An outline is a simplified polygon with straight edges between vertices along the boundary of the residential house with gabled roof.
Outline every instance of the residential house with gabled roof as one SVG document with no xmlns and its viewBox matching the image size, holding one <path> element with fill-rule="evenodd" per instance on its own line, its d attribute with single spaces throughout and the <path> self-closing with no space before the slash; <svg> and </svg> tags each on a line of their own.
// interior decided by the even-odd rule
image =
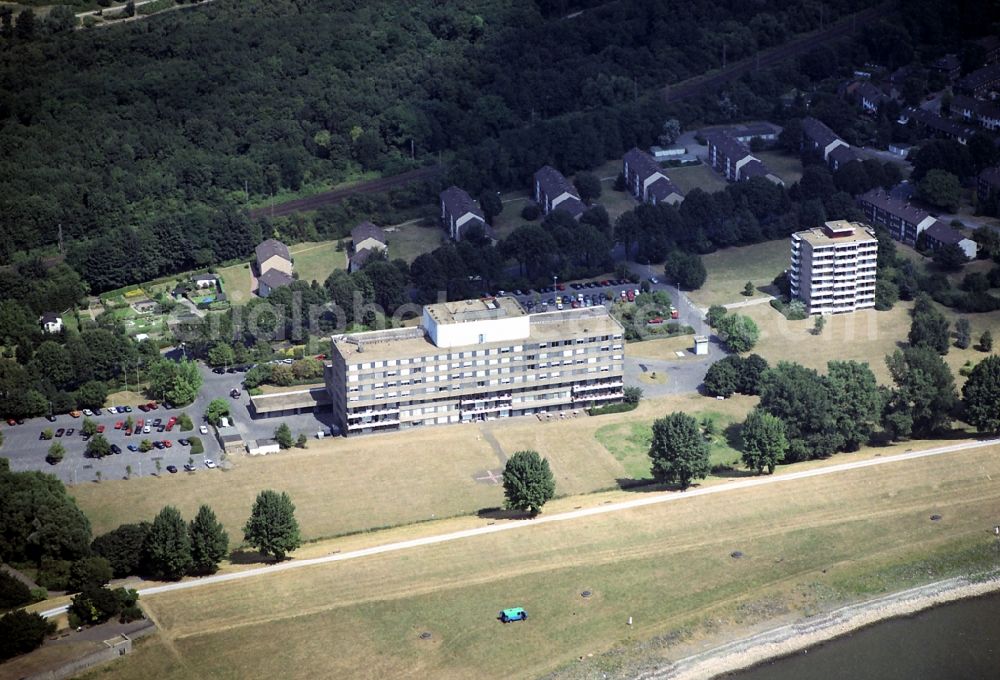
<svg viewBox="0 0 1000 680">
<path fill-rule="evenodd" d="M 936 219 L 933 224 L 923 232 L 924 241 L 928 248 L 935 251 L 949 245 L 958 245 L 970 260 L 975 258 L 979 245 L 973 240 L 966 237 L 960 232 Z"/>
<path fill-rule="evenodd" d="M 868 81 L 862 81 L 854 90 L 854 95 L 862 110 L 867 113 L 876 114 L 882 105 L 891 99 L 879 88 Z"/>
<path fill-rule="evenodd" d="M 292 280 L 293 263 L 288 247 L 283 243 L 272 238 L 264 241 L 255 248 L 255 254 L 258 285 L 257 294 L 262 297 L 267 297 L 275 288 L 290 284 Z M 273 275 L 266 276 L 271 272 L 277 272 Z"/>
<path fill-rule="evenodd" d="M 533 176 L 533 197 L 541 209 L 543 214 L 547 215 L 553 211 L 558 209 L 566 212 L 576 219 L 580 218 L 586 209 L 574 187 L 562 174 L 550 166 L 546 165 L 539 169 Z"/>
<path fill-rule="evenodd" d="M 271 268 L 266 271 L 258 277 L 258 289 L 257 294 L 261 297 L 266 298 L 276 289 L 290 285 L 294 280 L 292 276 L 279 269 Z"/>
<path fill-rule="evenodd" d="M 369 221 L 364 221 L 351 230 L 352 242 L 352 254 L 349 260 L 349 272 L 359 271 L 369 259 L 376 254 L 387 253 L 388 248 L 386 235 L 384 230 Z"/>
<path fill-rule="evenodd" d="M 782 183 L 780 179 L 768 172 L 765 165 L 751 153 L 748 147 L 731 136 L 723 130 L 711 130 L 701 133 L 708 147 L 708 159 L 713 168 L 720 173 L 729 181 L 733 182 L 746 181 L 754 177 L 764 177 L 776 183 Z"/>
<path fill-rule="evenodd" d="M 937 114 L 917 108 L 908 107 L 902 111 L 898 122 L 905 124 L 912 122 L 923 127 L 927 133 L 946 138 L 954 139 L 964 145 L 975 132 L 972 128 L 944 118 Z"/>
<path fill-rule="evenodd" d="M 39 322 L 43 330 L 47 333 L 58 333 L 62 331 L 63 327 L 63 322 L 60 316 L 53 312 L 46 312 L 40 317 Z"/>
<path fill-rule="evenodd" d="M 958 80 L 955 86 L 955 91 L 973 96 L 986 94 L 989 90 L 994 90 L 1000 87 L 1000 63 L 993 63 L 970 73 Z"/>
<path fill-rule="evenodd" d="M 907 201 L 893 197 L 882 189 L 873 189 L 857 198 L 858 203 L 870 223 L 886 228 L 895 240 L 914 246 L 919 235 L 933 224 L 937 220 L 926 212 L 914 206 Z"/>
<path fill-rule="evenodd" d="M 683 201 L 683 194 L 670 179 L 651 155 L 637 148 L 632 148 L 623 157 L 623 174 L 629 191 L 637 200 L 653 204 L 665 203 L 673 205 Z"/>
<path fill-rule="evenodd" d="M 954 96 L 951 106 L 951 114 L 959 116 L 965 121 L 975 123 L 988 130 L 994 131 L 1000 128 L 1000 107 L 993 103 L 959 94 Z"/>
<path fill-rule="evenodd" d="M 802 146 L 803 151 L 811 151 L 819 154 L 832 170 L 836 170 L 854 160 L 858 160 L 856 153 L 851 149 L 850 145 L 833 132 L 830 128 L 816 118 L 807 117 L 802 120 L 803 137 Z"/>
<path fill-rule="evenodd" d="M 480 226 L 487 235 L 491 233 L 484 216 L 477 202 L 465 191 L 456 186 L 451 186 L 439 194 L 442 223 L 451 238 L 456 241 L 462 240 L 468 229 L 474 226 Z"/>
</svg>

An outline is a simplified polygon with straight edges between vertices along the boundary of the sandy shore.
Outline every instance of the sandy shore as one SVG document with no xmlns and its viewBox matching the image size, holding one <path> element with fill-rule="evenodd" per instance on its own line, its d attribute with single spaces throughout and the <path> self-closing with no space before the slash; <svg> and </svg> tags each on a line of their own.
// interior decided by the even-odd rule
<svg viewBox="0 0 1000 680">
<path fill-rule="evenodd" d="M 769 659 L 781 657 L 841 636 L 884 620 L 912 614 L 947 602 L 989 594 L 1000 590 L 1000 576 L 989 580 L 974 583 L 962 578 L 949 579 L 848 606 L 799 622 L 772 629 L 681 660 L 666 667 L 637 676 L 642 680 L 702 680 L 753 666 Z"/>
</svg>

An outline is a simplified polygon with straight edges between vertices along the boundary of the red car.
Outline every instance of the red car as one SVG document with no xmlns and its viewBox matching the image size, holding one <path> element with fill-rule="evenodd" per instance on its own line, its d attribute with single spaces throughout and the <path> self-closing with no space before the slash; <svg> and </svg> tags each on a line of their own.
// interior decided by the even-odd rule
<svg viewBox="0 0 1000 680">
<path fill-rule="evenodd" d="M 97 426 L 96 431 L 98 433 L 104 433 L 105 429 L 105 425 L 101 424 Z"/>
<path fill-rule="evenodd" d="M 172 442 L 169 440 L 163 440 L 162 442 L 165 448 L 170 448 L 172 447 Z"/>
<path fill-rule="evenodd" d="M 560 291 L 564 291 L 565 289 L 565 285 L 563 284 L 557 284 L 556 288 Z"/>
<path fill-rule="evenodd" d="M 136 422 L 136 429 L 137 429 L 141 430 L 145 423 L 144 419 L 138 419 Z"/>
<path fill-rule="evenodd" d="M 117 421 L 114 426 L 114 429 L 119 430 L 123 429 L 124 425 L 124 421 Z"/>
<path fill-rule="evenodd" d="M 133 432 L 132 428 L 130 427 L 128 428 L 126 428 L 125 431 L 126 436 L 131 436 Z"/>
<path fill-rule="evenodd" d="M 626 294 L 626 296 L 629 302 L 633 302 L 635 299 L 635 295 L 633 290 L 628 290 Z"/>
<path fill-rule="evenodd" d="M 136 407 L 141 411 L 146 413 L 149 409 L 147 405 L 145 404 L 141 404 Z"/>
<path fill-rule="evenodd" d="M 16 425 L 17 423 L 15 419 L 11 418 L 7 420 L 7 424 L 12 427 Z"/>
<path fill-rule="evenodd" d="M 151 410 L 155 410 L 158 408 L 158 404 L 155 402 L 150 402 L 146 404 L 147 409 Z"/>
</svg>

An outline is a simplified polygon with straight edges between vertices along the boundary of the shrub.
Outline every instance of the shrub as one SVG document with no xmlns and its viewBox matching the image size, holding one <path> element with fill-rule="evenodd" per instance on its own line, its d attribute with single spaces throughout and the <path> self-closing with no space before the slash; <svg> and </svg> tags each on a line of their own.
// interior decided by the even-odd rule
<svg viewBox="0 0 1000 680">
<path fill-rule="evenodd" d="M 55 632 L 55 623 L 48 620 L 36 613 L 29 613 L 20 609 L 8 613 L 0 618 L 0 661 L 33 651 L 41 645 L 46 636 Z"/>
<path fill-rule="evenodd" d="M 43 560 L 37 576 L 35 580 L 39 585 L 50 590 L 66 590 L 68 586 L 70 568 L 72 563 L 67 560 Z"/>
<path fill-rule="evenodd" d="M 178 424 L 181 431 L 191 431 L 194 427 L 193 423 L 190 417 L 185 413 L 187 412 L 182 412 L 178 418 Z"/>
<path fill-rule="evenodd" d="M 28 586 L 12 575 L 5 571 L 0 570 L 0 609 L 9 609 L 32 602 L 32 593 Z"/>
<path fill-rule="evenodd" d="M 540 208 L 535 204 L 527 204 L 521 211 L 521 217 L 528 221 L 534 221 L 538 219 L 540 215 Z"/>
<path fill-rule="evenodd" d="M 189 436 L 190 452 L 192 455 L 196 455 L 204 453 L 204 446 L 199 436 Z"/>
<path fill-rule="evenodd" d="M 637 408 L 638 403 L 625 403 L 609 404 L 598 407 L 594 407 L 587 409 L 588 415 L 593 416 L 606 415 L 631 411 Z"/>
</svg>

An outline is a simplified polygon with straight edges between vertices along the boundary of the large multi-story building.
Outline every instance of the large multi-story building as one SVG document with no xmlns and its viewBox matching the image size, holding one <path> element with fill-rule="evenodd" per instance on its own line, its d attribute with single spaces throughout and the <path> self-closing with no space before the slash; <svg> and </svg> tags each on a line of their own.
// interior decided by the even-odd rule
<svg viewBox="0 0 1000 680">
<path fill-rule="evenodd" d="M 793 234 L 791 238 L 791 266 L 789 273 L 792 296 L 805 303 L 808 314 L 839 313 L 874 307 L 875 297 L 878 242 L 872 229 L 860 224 L 841 220 L 828 222 L 821 228 L 815 228 Z"/>
<path fill-rule="evenodd" d="M 327 389 L 331 395 L 334 419 L 344 434 L 350 435 L 429 425 L 478 421 L 617 402 L 623 398 L 624 329 L 602 306 L 528 315 L 514 298 L 504 297 L 442 303 L 424 306 L 421 326 L 336 336 L 332 340 L 331 360 L 326 370 Z"/>
</svg>

